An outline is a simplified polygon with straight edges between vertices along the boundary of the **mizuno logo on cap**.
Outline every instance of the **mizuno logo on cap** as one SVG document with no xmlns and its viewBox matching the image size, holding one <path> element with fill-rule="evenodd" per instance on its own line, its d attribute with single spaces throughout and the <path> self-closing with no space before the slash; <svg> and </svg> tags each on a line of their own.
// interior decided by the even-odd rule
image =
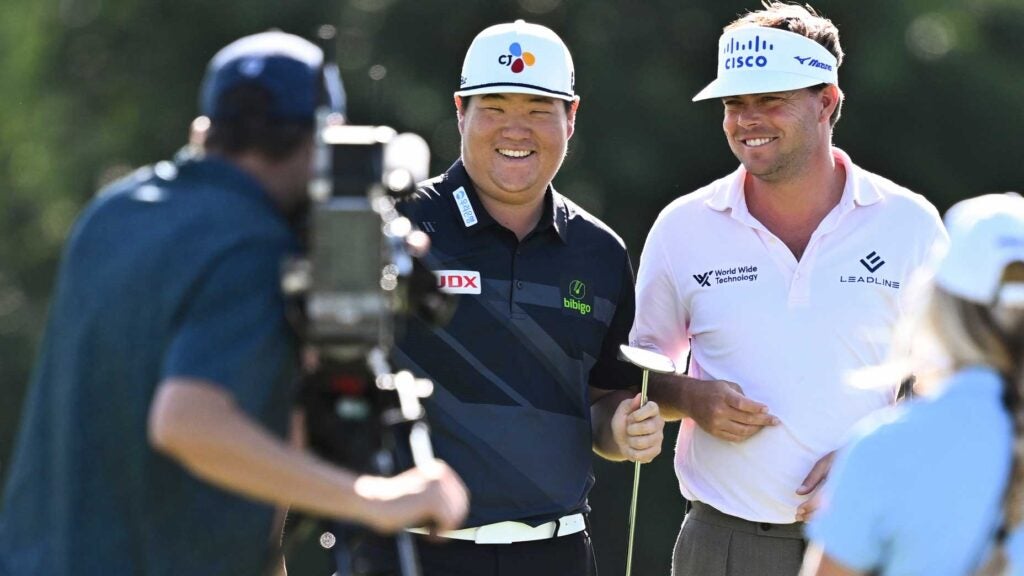
<svg viewBox="0 0 1024 576">
<path fill-rule="evenodd" d="M 823 63 L 811 57 L 804 57 L 794 56 L 794 59 L 798 61 L 800 64 L 812 67 L 826 70 L 830 71 L 834 68 L 831 65 Z"/>
</svg>

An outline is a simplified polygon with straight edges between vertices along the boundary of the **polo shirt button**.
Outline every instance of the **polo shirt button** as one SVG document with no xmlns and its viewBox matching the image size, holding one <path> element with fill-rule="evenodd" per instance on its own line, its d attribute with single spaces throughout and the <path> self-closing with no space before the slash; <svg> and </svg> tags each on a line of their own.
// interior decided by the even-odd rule
<svg viewBox="0 0 1024 576">
<path fill-rule="evenodd" d="M 520 279 L 520 281 L 516 281 L 516 285 L 517 289 L 522 289 L 523 287 L 523 283 Z"/>
<path fill-rule="evenodd" d="M 769 531 L 771 528 L 771 524 L 767 523 L 761 523 L 760 526 L 761 530 L 765 531 Z"/>
</svg>

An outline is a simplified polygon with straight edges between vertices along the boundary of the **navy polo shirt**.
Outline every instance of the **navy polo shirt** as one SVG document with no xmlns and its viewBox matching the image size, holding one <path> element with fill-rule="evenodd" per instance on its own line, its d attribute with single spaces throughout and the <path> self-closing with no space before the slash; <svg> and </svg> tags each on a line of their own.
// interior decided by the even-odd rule
<svg viewBox="0 0 1024 576">
<path fill-rule="evenodd" d="M 0 518 L 0 575 L 227 575 L 260 573 L 268 555 L 273 517 L 272 508 L 221 490 L 193 476 L 174 461 L 154 451 L 147 442 L 147 417 L 157 383 L 170 376 L 204 379 L 228 390 L 241 410 L 279 436 L 286 431 L 297 348 L 285 319 L 279 279 L 281 260 L 296 247 L 286 221 L 255 180 L 227 163 L 210 159 L 146 168 L 98 195 L 76 222 L 63 255 L 46 329 L 25 406 Z"/>
<path fill-rule="evenodd" d="M 400 211 L 431 236 L 431 265 L 443 290 L 460 294 L 456 311 L 449 325 L 435 329 L 413 318 L 397 347 L 396 362 L 436 382 L 434 395 L 426 401 L 436 453 L 460 474 L 472 495 L 467 527 L 514 519 L 535 524 L 587 509 L 587 495 L 593 483 L 589 388 L 620 389 L 640 384 L 639 370 L 617 359 L 618 345 L 626 343 L 634 312 L 633 272 L 623 241 L 604 224 L 549 187 L 542 217 L 535 230 L 519 241 L 514 233 L 498 224 L 484 209 L 460 161 L 400 205 Z"/>
</svg>

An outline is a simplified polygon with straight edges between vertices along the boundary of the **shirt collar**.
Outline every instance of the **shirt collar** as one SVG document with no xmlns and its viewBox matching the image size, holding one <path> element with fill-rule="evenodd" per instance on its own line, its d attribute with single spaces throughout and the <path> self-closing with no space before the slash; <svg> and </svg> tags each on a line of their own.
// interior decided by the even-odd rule
<svg viewBox="0 0 1024 576">
<path fill-rule="evenodd" d="M 840 204 L 852 204 L 856 206 L 866 206 L 876 203 L 882 199 L 881 193 L 873 186 L 869 184 L 862 169 L 855 165 L 847 154 L 839 148 L 833 147 L 832 152 L 835 161 L 846 168 L 846 180 Z M 709 208 L 721 212 L 731 210 L 734 217 L 740 218 L 748 214 L 743 185 L 747 174 L 746 170 L 741 164 L 734 173 L 725 179 L 724 183 L 705 203 Z"/>
<path fill-rule="evenodd" d="M 882 200 L 882 194 L 875 186 L 871 185 L 865 173 L 859 166 L 855 165 L 847 153 L 841 149 L 833 147 L 832 152 L 836 162 L 843 164 L 846 169 L 846 181 L 843 193 L 843 201 L 851 201 L 858 206 L 869 206 Z"/>
<path fill-rule="evenodd" d="M 460 157 L 445 173 L 444 181 L 447 185 L 450 206 L 455 213 L 456 221 L 462 223 L 468 234 L 475 234 L 484 229 L 498 224 L 484 207 Z M 568 242 L 568 231 L 569 209 L 563 196 L 556 191 L 550 184 L 545 192 L 544 203 L 540 219 L 535 229 L 534 235 L 551 228 L 563 242 Z M 460 188 L 465 191 L 467 200 L 477 220 L 476 224 L 468 225 L 455 194 Z"/>
<path fill-rule="evenodd" d="M 175 164 L 176 169 L 169 178 L 176 179 L 180 177 L 189 178 L 253 199 L 273 211 L 279 216 L 285 218 L 284 214 L 257 178 L 230 161 L 214 155 L 203 155 L 176 159 Z"/>
<path fill-rule="evenodd" d="M 1001 374 L 990 366 L 975 364 L 962 367 L 937 387 L 936 392 L 947 394 L 967 394 L 982 395 L 995 398 L 1001 398 L 1003 391 L 1004 383 Z"/>
<path fill-rule="evenodd" d="M 443 181 L 450 206 L 454 213 L 456 221 L 462 223 L 467 233 L 474 234 L 485 229 L 498 224 L 483 206 L 476 191 L 460 158 L 444 174 Z M 467 211 L 459 203 L 456 194 L 460 190 L 464 190 L 471 211 L 467 216 Z M 466 218 L 475 218 L 475 223 Z"/>
<path fill-rule="evenodd" d="M 562 195 L 549 186 L 546 201 L 546 206 L 549 199 L 550 199 L 552 206 L 551 210 L 545 210 L 551 214 L 552 224 L 559 237 L 564 243 L 568 243 L 568 237 L 569 233 L 568 224 L 570 216 L 570 211 L 565 199 Z"/>
</svg>

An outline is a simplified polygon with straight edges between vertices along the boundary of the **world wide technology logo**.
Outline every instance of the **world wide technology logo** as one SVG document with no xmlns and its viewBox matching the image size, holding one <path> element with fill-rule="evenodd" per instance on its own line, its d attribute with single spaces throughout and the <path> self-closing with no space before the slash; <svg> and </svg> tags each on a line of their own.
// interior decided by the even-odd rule
<svg viewBox="0 0 1024 576">
<path fill-rule="evenodd" d="M 513 73 L 520 73 L 528 66 L 532 66 L 536 63 L 536 58 L 533 53 L 523 50 L 521 46 L 518 42 L 513 42 L 508 49 L 508 54 L 501 55 L 498 59 L 499 64 L 509 67 Z"/>
</svg>

